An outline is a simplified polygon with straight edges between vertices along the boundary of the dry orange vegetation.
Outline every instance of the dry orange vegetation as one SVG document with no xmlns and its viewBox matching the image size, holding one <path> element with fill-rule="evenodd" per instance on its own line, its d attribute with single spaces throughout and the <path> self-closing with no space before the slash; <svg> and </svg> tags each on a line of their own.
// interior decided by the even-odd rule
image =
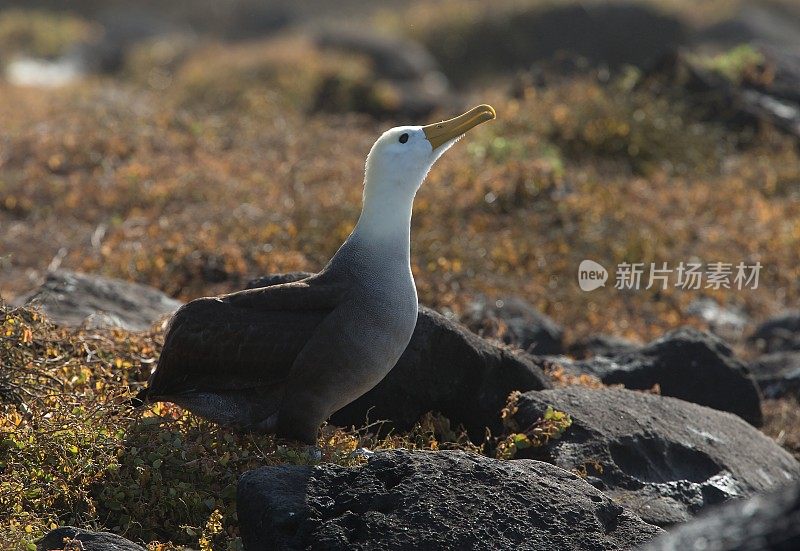
<svg viewBox="0 0 800 551">
<path fill-rule="evenodd" d="M 765 128 L 751 137 L 699 119 L 679 100 L 634 87 L 635 77 L 602 86 L 587 76 L 542 90 L 527 89 L 524 99 L 509 98 L 507 84 L 474 93 L 472 101 L 489 101 L 497 107 L 498 121 L 479 129 L 448 153 L 431 173 L 415 204 L 412 257 L 422 302 L 459 312 L 478 292 L 491 296 L 522 295 L 566 326 L 573 336 L 601 330 L 647 339 L 685 321 L 683 310 L 701 292 L 680 290 L 624 292 L 608 287 L 588 294 L 577 288 L 576 271 L 581 259 L 592 258 L 612 270 L 619 262 L 762 262 L 760 289 L 709 293 L 723 302 L 741 306 L 756 320 L 796 302 L 800 288 L 799 158 L 796 143 Z M 207 95 L 188 95 L 198 79 L 179 73 L 172 88 L 162 93 L 120 82 L 96 81 L 57 91 L 2 88 L 3 151 L 0 187 L 3 263 L 0 291 L 9 299 L 32 285 L 27 275 L 41 273 L 55 257 L 66 267 L 146 282 L 182 299 L 241 288 L 246 279 L 269 272 L 320 268 L 350 231 L 359 213 L 363 160 L 376 135 L 395 121 L 376 121 L 359 115 L 307 114 L 312 98 L 298 96 L 300 89 L 312 90 L 318 74 L 290 72 L 310 84 L 287 83 L 286 66 L 272 63 L 269 43 L 249 46 L 242 74 L 251 75 L 254 53 L 263 49 L 261 63 L 275 69 L 273 77 L 238 81 L 227 56 L 207 59 Z M 228 109 L 208 109 L 233 97 L 243 100 Z M 281 97 L 280 90 L 290 90 L 291 101 Z"/>
<path fill-rule="evenodd" d="M 765 400 L 763 406 L 765 417 L 765 423 L 763 431 L 792 453 L 800 461 L 800 406 L 796 399 L 788 398 L 779 400 Z"/>
</svg>

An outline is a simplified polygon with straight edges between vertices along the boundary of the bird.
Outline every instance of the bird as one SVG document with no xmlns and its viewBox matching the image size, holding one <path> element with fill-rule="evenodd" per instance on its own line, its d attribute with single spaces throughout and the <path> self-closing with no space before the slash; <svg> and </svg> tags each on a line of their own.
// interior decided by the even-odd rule
<svg viewBox="0 0 800 551">
<path fill-rule="evenodd" d="M 270 434 L 279 438 L 314 445 L 320 427 L 328 417 L 378 384 L 392 369 L 408 345 L 417 322 L 418 300 L 410 263 L 410 229 L 414 197 L 435 162 L 470 129 L 497 117 L 494 109 L 485 103 L 449 120 L 422 126 L 401 126 L 385 131 L 373 145 L 366 159 L 361 213 L 351 234 L 321 271 L 298 281 L 196 299 L 180 307 L 168 322 L 161 355 L 145 386 L 133 400 L 135 406 L 169 401 L 217 424 Z"/>
</svg>

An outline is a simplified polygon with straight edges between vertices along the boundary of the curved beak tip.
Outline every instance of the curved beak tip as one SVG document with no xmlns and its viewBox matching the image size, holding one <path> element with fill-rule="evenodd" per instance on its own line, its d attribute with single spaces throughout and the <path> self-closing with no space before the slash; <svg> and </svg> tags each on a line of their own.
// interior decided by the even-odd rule
<svg viewBox="0 0 800 551">
<path fill-rule="evenodd" d="M 464 134 L 469 130 L 482 123 L 496 118 L 496 112 L 494 108 L 487 104 L 482 104 L 471 109 L 465 113 L 449 120 L 424 126 L 423 130 L 434 150 L 446 143 Z"/>
<path fill-rule="evenodd" d="M 481 109 L 487 114 L 485 115 L 489 118 L 486 120 L 491 120 L 496 119 L 497 115 L 496 114 L 496 110 L 490 105 L 486 104 L 482 104 L 477 107 L 477 109 Z"/>
</svg>

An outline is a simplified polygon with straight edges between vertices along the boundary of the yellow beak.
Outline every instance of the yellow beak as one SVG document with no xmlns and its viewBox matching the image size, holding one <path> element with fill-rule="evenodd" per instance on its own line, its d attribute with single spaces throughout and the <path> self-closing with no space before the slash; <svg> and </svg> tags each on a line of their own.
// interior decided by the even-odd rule
<svg viewBox="0 0 800 551">
<path fill-rule="evenodd" d="M 482 123 L 496 118 L 496 112 L 491 106 L 484 104 L 473 108 L 465 113 L 449 120 L 425 126 L 422 128 L 426 137 L 431 144 L 434 151 L 447 142 L 464 134 L 469 130 Z"/>
</svg>

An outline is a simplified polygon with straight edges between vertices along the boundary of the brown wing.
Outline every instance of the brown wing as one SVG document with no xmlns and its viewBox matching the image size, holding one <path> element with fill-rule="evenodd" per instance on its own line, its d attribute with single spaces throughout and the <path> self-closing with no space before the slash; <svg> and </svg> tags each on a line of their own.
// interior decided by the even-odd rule
<svg viewBox="0 0 800 551">
<path fill-rule="evenodd" d="M 150 379 L 147 395 L 151 397 L 169 396 L 185 392 L 233 390 L 279 384 L 288 374 L 296 357 L 320 324 L 338 304 L 344 293 L 342 286 L 316 283 L 310 280 L 269 287 L 252 289 L 218 297 L 197 299 L 183 306 L 171 320 L 157 368 Z"/>
</svg>

